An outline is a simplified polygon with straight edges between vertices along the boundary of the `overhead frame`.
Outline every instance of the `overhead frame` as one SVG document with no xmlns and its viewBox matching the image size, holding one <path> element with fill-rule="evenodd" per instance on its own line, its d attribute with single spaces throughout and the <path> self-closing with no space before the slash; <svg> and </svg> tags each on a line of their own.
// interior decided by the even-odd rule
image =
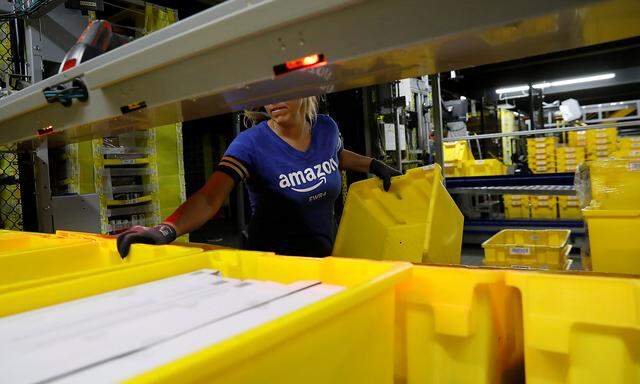
<svg viewBox="0 0 640 384">
<path fill-rule="evenodd" d="M 0 144 L 29 140 L 47 133 L 51 143 L 61 143 L 133 129 L 141 129 L 233 111 L 270 102 L 364 86 L 393 80 L 596 44 L 640 35 L 640 11 L 634 0 L 595 2 L 587 0 L 514 0 L 507 5 L 499 0 L 452 2 L 413 0 L 324 0 L 230 0 L 135 41 L 0 100 Z M 58 103 L 47 103 L 42 90 L 77 78 L 87 87 L 88 99 L 65 107 Z M 326 65 L 277 76 L 273 72 L 274 66 L 314 53 L 323 54 L 327 61 Z M 600 27 L 608 24 L 617 25 L 610 29 Z"/>
</svg>

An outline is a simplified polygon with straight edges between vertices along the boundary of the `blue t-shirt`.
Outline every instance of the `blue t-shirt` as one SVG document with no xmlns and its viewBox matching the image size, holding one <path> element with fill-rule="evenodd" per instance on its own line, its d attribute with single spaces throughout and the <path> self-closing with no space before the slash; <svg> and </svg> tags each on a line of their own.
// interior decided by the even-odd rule
<svg viewBox="0 0 640 384">
<path fill-rule="evenodd" d="M 334 205 L 341 189 L 341 179 L 338 156 L 342 146 L 337 124 L 327 115 L 318 115 L 312 127 L 310 147 L 304 152 L 295 149 L 278 136 L 264 121 L 241 133 L 230 145 L 220 163 L 219 170 L 231 175 L 235 180 L 246 179 L 252 211 L 252 217 L 249 227 L 249 247 L 256 250 L 273 251 L 283 255 L 326 256 L 331 254 L 335 233 Z"/>
</svg>

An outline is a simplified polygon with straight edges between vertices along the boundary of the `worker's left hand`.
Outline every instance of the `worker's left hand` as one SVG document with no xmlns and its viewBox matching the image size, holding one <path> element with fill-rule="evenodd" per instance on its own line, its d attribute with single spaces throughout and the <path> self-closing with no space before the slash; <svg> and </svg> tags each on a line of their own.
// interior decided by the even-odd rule
<svg viewBox="0 0 640 384">
<path fill-rule="evenodd" d="M 117 248 L 120 255 L 123 259 L 128 255 L 131 245 L 135 243 L 150 244 L 159 245 L 172 243 L 176 239 L 177 235 L 175 228 L 168 224 L 163 223 L 151 228 L 140 226 L 134 226 L 120 234 L 117 239 Z"/>
<path fill-rule="evenodd" d="M 391 184 L 391 177 L 402 175 L 402 173 L 395 169 L 376 159 L 373 159 L 371 163 L 369 168 L 369 172 L 373 174 L 379 178 L 383 181 L 383 187 L 385 191 L 389 191 Z"/>
</svg>

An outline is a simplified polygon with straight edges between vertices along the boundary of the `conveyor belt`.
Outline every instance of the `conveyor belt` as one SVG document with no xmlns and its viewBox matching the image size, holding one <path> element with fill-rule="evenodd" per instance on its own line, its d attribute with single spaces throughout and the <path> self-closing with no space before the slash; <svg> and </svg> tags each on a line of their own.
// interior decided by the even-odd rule
<svg viewBox="0 0 640 384">
<path fill-rule="evenodd" d="M 631 0 L 606 1 L 606 7 L 626 13 L 621 19 L 613 12 L 601 12 L 601 3 L 585 0 L 514 0 L 507 5 L 499 0 L 452 2 L 413 0 L 325 0 L 230 0 L 25 89 L 0 101 L 0 143 L 5 144 L 47 135 L 52 143 L 75 140 L 133 129 L 144 129 L 163 124 L 194 119 L 275 101 L 363 86 L 403 78 L 568 49 L 640 35 L 640 15 L 634 13 Z M 75 100 L 69 108 L 56 101 L 48 103 L 43 91 L 75 79 L 86 88 L 86 102 Z M 273 67 L 312 54 L 323 54 L 327 64 L 275 77 Z M 83 90 L 76 81 L 74 90 L 66 96 L 84 98 Z M 624 28 L 594 29 L 590 25 L 605 25 L 627 23 Z"/>
</svg>

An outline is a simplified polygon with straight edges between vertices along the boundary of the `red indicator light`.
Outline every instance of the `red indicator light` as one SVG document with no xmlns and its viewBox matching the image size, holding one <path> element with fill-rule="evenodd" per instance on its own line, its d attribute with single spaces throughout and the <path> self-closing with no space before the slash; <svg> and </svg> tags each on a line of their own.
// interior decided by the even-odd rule
<svg viewBox="0 0 640 384">
<path fill-rule="evenodd" d="M 77 61 L 75 58 L 71 58 L 64 63 L 62 71 L 64 72 L 65 71 L 76 66 Z"/>
<path fill-rule="evenodd" d="M 37 130 L 37 132 L 38 136 L 42 136 L 50 134 L 54 132 L 54 127 L 51 125 L 48 126 Z"/>
<path fill-rule="evenodd" d="M 273 67 L 275 75 L 280 75 L 292 71 L 311 67 L 321 65 L 326 63 L 324 55 L 320 54 L 313 54 L 307 56 L 286 62 L 286 63 L 277 65 Z"/>
</svg>

